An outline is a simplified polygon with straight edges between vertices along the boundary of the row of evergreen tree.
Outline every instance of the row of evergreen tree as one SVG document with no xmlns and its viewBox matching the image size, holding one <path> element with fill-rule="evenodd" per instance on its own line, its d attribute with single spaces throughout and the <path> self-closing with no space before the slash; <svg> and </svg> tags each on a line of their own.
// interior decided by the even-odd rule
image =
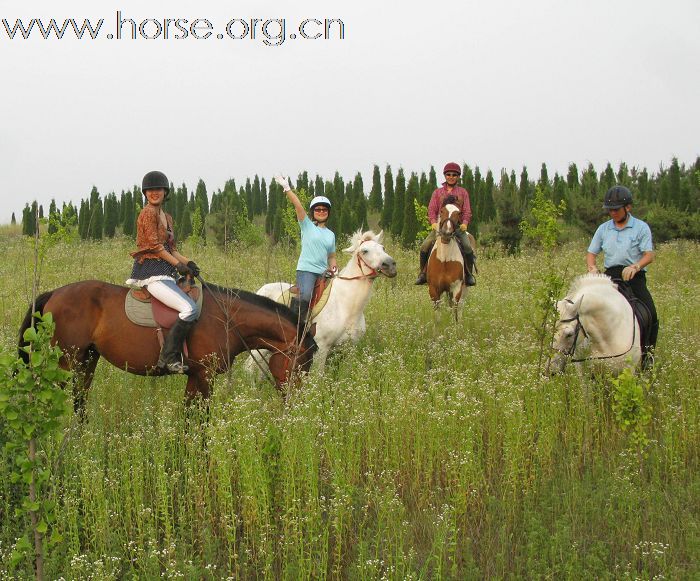
<svg viewBox="0 0 700 581">
<path fill-rule="evenodd" d="M 617 182 L 633 190 L 636 208 L 653 208 L 668 221 L 680 220 L 679 215 L 697 215 L 700 210 L 700 156 L 691 166 L 682 165 L 674 158 L 669 166 L 652 175 L 645 169 L 630 168 L 622 162 L 616 172 L 609 163 L 599 174 L 591 163 L 582 171 L 572 163 L 565 176 L 557 173 L 550 179 L 546 164 L 542 164 L 537 179 L 532 179 L 525 167 L 519 172 L 502 170 L 497 180 L 490 168 L 484 176 L 479 167 L 463 166 L 461 184 L 470 192 L 473 214 L 470 230 L 476 234 L 487 224 L 493 224 L 497 237 L 512 249 L 518 244 L 520 223 L 538 186 L 555 204 L 566 203 L 565 220 L 591 230 L 601 219 L 600 203 L 605 191 Z M 406 174 L 401 167 L 396 173 L 387 165 L 382 176 L 379 166 L 373 165 L 371 189 L 367 193 L 360 172 L 347 182 L 337 171 L 330 181 L 316 175 L 312 180 L 306 171 L 299 174 L 293 185 L 306 201 L 317 195 L 326 195 L 333 204 L 329 225 L 340 237 L 368 225 L 368 214 L 374 214 L 382 227 L 408 247 L 415 244 L 417 235 L 423 227 L 420 223 L 432 193 L 438 186 L 437 171 L 432 167 L 426 172 Z M 185 183 L 176 188 L 172 183 L 165 208 L 174 218 L 176 238 L 183 240 L 189 237 L 210 238 L 217 243 L 230 243 L 259 216 L 264 215 L 265 231 L 275 242 L 285 238 L 284 213 L 289 203 L 278 185 L 256 176 L 238 187 L 232 178 L 209 197 L 205 183 L 200 179 L 194 191 L 190 192 Z M 75 228 L 82 239 L 99 239 L 117 235 L 134 236 L 136 219 L 144 201 L 141 189 L 136 186 L 120 194 L 110 193 L 103 199 L 95 187 L 76 209 L 70 202 L 59 210 L 52 199 L 47 218 L 49 232 L 55 232 L 60 228 Z M 36 203 L 25 205 L 22 221 L 25 235 L 35 232 Z M 670 235 L 698 238 L 700 233 L 687 226 L 685 232 L 680 226 Z M 38 207 L 39 219 L 44 218 L 43 207 Z"/>
</svg>

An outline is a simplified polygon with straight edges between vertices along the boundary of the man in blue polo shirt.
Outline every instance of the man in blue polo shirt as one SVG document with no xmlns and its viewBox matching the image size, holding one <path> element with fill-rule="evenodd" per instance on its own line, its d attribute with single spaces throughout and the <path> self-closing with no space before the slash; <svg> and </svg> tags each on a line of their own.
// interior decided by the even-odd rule
<svg viewBox="0 0 700 581">
<path fill-rule="evenodd" d="M 598 227 L 589 246 L 586 259 L 589 273 L 597 273 L 596 257 L 603 250 L 605 274 L 614 279 L 621 280 L 628 285 L 635 297 L 647 306 L 651 312 L 652 320 L 647 339 L 642 347 L 643 358 L 642 363 L 644 367 L 649 365 L 656 345 L 659 323 L 653 299 L 646 285 L 646 268 L 654 259 L 651 230 L 647 224 L 631 215 L 632 197 L 630 190 L 623 186 L 617 185 L 608 190 L 605 196 L 603 208 L 607 210 L 611 219 Z"/>
</svg>

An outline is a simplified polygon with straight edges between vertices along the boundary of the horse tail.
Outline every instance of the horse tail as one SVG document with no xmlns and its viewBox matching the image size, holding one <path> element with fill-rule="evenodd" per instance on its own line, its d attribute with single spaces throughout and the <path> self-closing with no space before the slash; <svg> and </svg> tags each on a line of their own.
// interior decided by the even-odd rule
<svg viewBox="0 0 700 581">
<path fill-rule="evenodd" d="M 19 339 L 18 348 L 19 356 L 25 363 L 29 363 L 29 355 L 23 348 L 28 344 L 24 339 L 24 333 L 32 324 L 33 313 L 32 309 L 32 305 L 30 305 L 19 330 Z M 41 315 L 45 306 L 51 297 L 54 291 L 48 291 L 38 296 L 35 301 L 35 308 L 34 312 L 38 311 Z"/>
</svg>

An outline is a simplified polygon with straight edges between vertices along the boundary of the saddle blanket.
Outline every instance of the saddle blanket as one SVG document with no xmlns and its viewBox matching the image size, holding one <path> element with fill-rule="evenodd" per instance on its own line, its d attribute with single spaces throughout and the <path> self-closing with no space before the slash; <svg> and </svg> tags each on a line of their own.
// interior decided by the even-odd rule
<svg viewBox="0 0 700 581">
<path fill-rule="evenodd" d="M 125 305 L 125 310 L 127 318 L 135 324 L 140 326 L 156 328 L 161 326 L 154 319 L 152 306 L 150 298 L 145 300 L 136 297 L 134 293 L 142 290 L 133 288 L 126 294 Z M 194 287 L 194 294 L 197 296 L 195 301 L 201 314 L 203 295 L 201 286 L 198 282 Z"/>
</svg>

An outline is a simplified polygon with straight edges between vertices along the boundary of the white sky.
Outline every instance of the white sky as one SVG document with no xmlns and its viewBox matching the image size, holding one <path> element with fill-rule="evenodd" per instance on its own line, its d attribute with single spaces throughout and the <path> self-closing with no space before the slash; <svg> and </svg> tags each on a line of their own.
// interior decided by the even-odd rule
<svg viewBox="0 0 700 581">
<path fill-rule="evenodd" d="M 551 176 L 575 161 L 580 167 L 590 161 L 600 170 L 607 161 L 648 167 L 652 172 L 675 156 L 687 164 L 700 154 L 700 3 L 696 0 L 591 0 L 583 3 L 566 0 L 495 0 L 400 2 L 239 0 L 235 2 L 134 1 L 104 2 L 0 1 L 0 19 L 105 19 L 100 40 L 51 39 L 9 40 L 0 21 L 0 223 L 7 223 L 13 210 L 19 218 L 25 202 L 37 198 L 47 211 L 50 199 L 80 201 L 95 184 L 103 195 L 139 184 L 144 173 L 158 168 L 177 184 L 184 181 L 192 188 L 203 177 L 211 194 L 232 176 L 239 182 L 256 173 L 267 177 L 281 170 L 294 177 L 301 169 L 330 178 L 337 169 L 348 179 L 360 169 L 369 190 L 372 163 L 420 171 L 452 160 L 491 169 L 527 167 L 532 178 L 545 160 Z M 260 39 L 108 40 L 104 35 L 115 30 L 116 10 L 137 21 L 149 18 L 208 18 L 218 33 L 231 18 L 287 18 L 287 37 L 304 18 L 341 18 L 345 23 L 345 40 L 286 40 L 280 47 L 265 46 Z"/>
</svg>

